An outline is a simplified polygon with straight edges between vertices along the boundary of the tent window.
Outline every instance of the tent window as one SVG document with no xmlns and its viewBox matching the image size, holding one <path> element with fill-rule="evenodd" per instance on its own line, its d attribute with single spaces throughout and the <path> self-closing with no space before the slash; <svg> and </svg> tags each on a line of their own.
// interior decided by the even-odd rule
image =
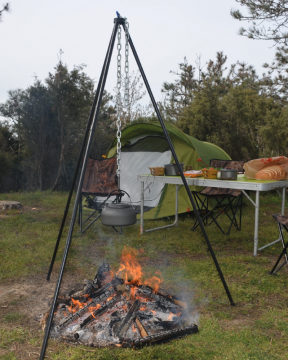
<svg viewBox="0 0 288 360">
<path fill-rule="evenodd" d="M 169 146 L 167 141 L 165 137 L 154 135 L 156 136 L 147 136 L 141 139 L 130 145 L 125 145 L 121 148 L 122 152 L 160 152 L 162 153 L 169 150 Z"/>
</svg>

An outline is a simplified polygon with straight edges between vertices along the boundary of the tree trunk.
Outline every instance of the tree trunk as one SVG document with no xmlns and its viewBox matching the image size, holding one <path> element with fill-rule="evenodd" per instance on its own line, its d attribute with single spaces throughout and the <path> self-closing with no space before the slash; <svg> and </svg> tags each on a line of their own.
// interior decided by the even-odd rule
<svg viewBox="0 0 288 360">
<path fill-rule="evenodd" d="M 58 170 L 57 174 L 56 179 L 52 187 L 53 192 L 61 181 L 64 167 L 65 160 L 64 157 L 64 151 L 65 145 L 64 145 L 61 140 L 61 148 L 59 164 Z M 62 136 L 61 137 L 62 139 Z"/>
<path fill-rule="evenodd" d="M 57 174 L 56 179 L 52 187 L 53 192 L 54 191 L 62 179 L 62 173 L 65 172 L 65 164 L 64 151 L 65 147 L 64 130 L 64 126 L 63 122 L 61 123 L 60 115 L 58 111 L 58 119 L 60 127 L 60 137 L 61 147 L 59 163 L 58 170 Z"/>
</svg>

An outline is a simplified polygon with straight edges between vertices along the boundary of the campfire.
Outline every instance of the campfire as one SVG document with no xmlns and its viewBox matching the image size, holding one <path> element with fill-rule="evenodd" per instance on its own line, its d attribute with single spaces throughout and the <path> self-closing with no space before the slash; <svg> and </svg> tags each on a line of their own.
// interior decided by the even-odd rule
<svg viewBox="0 0 288 360">
<path fill-rule="evenodd" d="M 192 323 L 193 319 L 189 312 L 187 302 L 159 291 L 160 285 L 163 281 L 160 272 L 156 272 L 154 276 L 149 279 L 145 279 L 141 266 L 136 256 L 138 251 L 124 247 L 122 254 L 119 270 L 115 273 L 110 269 L 109 263 L 102 263 L 93 281 L 86 281 L 84 288 L 71 291 L 67 294 L 58 297 L 58 304 L 57 311 L 54 315 L 54 319 L 51 331 L 51 338 L 60 339 L 70 342 L 99 347 L 112 345 L 120 347 L 138 347 L 163 342 L 189 334 L 198 332 L 198 326 Z M 42 322 L 45 326 L 47 313 Z"/>
</svg>

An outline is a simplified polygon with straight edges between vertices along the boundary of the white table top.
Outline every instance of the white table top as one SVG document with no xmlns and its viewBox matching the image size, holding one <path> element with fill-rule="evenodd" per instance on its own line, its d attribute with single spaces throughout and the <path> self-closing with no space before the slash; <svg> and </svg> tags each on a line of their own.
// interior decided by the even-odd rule
<svg viewBox="0 0 288 360">
<path fill-rule="evenodd" d="M 273 180 L 269 181 L 263 180 L 255 180 L 247 179 L 244 174 L 239 174 L 236 180 L 229 180 L 207 179 L 202 178 L 204 177 L 194 178 L 185 178 L 189 186 L 203 186 L 212 187 L 227 188 L 244 190 L 263 191 L 267 191 L 281 188 L 288 187 L 288 180 Z M 146 183 L 158 183 L 173 184 L 184 185 L 180 176 L 164 176 L 142 175 L 137 175 L 137 181 L 142 181 Z"/>
</svg>

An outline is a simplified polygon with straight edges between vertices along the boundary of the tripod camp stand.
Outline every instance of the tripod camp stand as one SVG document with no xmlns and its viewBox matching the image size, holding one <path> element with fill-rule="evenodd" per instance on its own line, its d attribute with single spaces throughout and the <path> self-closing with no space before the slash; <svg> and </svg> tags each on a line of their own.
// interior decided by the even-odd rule
<svg viewBox="0 0 288 360">
<path fill-rule="evenodd" d="M 124 18 L 120 17 L 117 12 L 118 18 L 114 18 L 114 25 L 110 41 L 100 77 L 91 111 L 75 171 L 64 214 L 55 247 L 47 278 L 49 281 L 63 229 L 67 215 L 78 173 L 82 159 L 83 159 L 76 195 L 68 233 L 61 265 L 53 299 L 48 320 L 46 325 L 44 338 L 40 356 L 40 360 L 44 359 L 46 349 L 57 301 L 66 262 L 71 243 L 74 226 L 84 178 L 97 120 L 107 76 L 117 32 L 119 27 L 122 26 L 126 34 L 128 33 Z M 154 97 L 143 69 L 130 35 L 129 33 L 129 44 L 134 56 L 154 108 L 169 146 L 189 198 L 213 260 L 223 285 L 231 305 L 235 305 L 211 244 L 196 206 L 177 156 Z"/>
</svg>

